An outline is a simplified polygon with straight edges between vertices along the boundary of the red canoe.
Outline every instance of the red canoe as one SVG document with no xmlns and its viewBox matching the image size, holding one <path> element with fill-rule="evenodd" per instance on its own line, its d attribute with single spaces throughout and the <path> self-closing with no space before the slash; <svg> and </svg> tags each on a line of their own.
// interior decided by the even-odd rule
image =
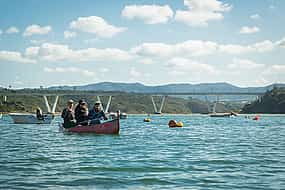
<svg viewBox="0 0 285 190">
<path fill-rule="evenodd" d="M 109 121 L 99 124 L 90 125 L 86 126 L 80 125 L 70 128 L 65 128 L 61 127 L 65 130 L 64 131 L 70 132 L 81 133 L 88 133 L 105 134 L 118 134 L 119 132 L 120 127 L 119 124 L 119 119 L 116 119 Z"/>
</svg>

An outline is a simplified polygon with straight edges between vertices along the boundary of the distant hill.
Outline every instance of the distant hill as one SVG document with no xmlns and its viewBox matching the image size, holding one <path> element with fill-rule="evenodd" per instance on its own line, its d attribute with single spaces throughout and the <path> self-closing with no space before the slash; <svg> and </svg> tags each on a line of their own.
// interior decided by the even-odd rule
<svg viewBox="0 0 285 190">
<path fill-rule="evenodd" d="M 265 93 L 265 95 L 260 98 L 260 99 L 245 106 L 244 107 L 241 112 L 244 113 L 264 113 L 281 114 L 285 114 L 285 88 L 279 88 L 275 87 L 274 89 Z"/>
<path fill-rule="evenodd" d="M 56 90 L 68 90 L 101 91 L 115 91 L 141 93 L 150 93 L 173 92 L 253 92 L 251 93 L 260 92 L 265 92 L 269 90 L 272 90 L 274 86 L 279 87 L 285 87 L 285 84 L 274 84 L 263 87 L 251 87 L 243 88 L 232 85 L 228 83 L 212 83 L 190 84 L 171 84 L 155 86 L 147 86 L 140 83 L 122 83 L 104 82 L 99 83 L 91 84 L 79 86 L 58 86 L 50 87 L 47 89 Z"/>
</svg>

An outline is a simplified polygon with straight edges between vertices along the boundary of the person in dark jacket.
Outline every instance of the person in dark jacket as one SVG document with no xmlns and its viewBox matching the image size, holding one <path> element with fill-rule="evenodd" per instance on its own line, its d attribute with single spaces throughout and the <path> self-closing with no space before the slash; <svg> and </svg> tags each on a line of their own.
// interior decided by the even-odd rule
<svg viewBox="0 0 285 190">
<path fill-rule="evenodd" d="M 75 114 L 77 124 L 86 125 L 88 125 L 88 110 L 87 103 L 83 101 L 83 102 L 80 103 L 79 108 L 77 112 L 76 114 L 75 112 L 76 116 Z"/>
<path fill-rule="evenodd" d="M 81 98 L 78 102 L 78 103 L 75 107 L 75 111 L 74 109 L 75 115 L 75 119 L 78 120 L 80 113 L 81 108 L 80 107 L 81 103 L 85 101 L 82 99 Z"/>
<path fill-rule="evenodd" d="M 64 121 L 63 126 L 65 128 L 70 128 L 76 126 L 75 118 L 73 108 L 73 100 L 69 100 L 67 103 L 67 108 L 65 108 L 62 112 L 61 117 L 62 117 Z"/>
<path fill-rule="evenodd" d="M 103 120 L 107 120 L 107 116 L 106 118 L 105 114 L 103 110 L 101 110 L 101 103 L 100 101 L 96 101 L 92 110 L 91 109 L 88 115 L 89 120 L 91 120 L 91 124 L 98 124 L 102 123 L 99 121 Z"/>
<path fill-rule="evenodd" d="M 36 116 L 38 120 L 44 120 L 44 116 L 40 107 L 37 107 L 36 112 Z"/>
</svg>

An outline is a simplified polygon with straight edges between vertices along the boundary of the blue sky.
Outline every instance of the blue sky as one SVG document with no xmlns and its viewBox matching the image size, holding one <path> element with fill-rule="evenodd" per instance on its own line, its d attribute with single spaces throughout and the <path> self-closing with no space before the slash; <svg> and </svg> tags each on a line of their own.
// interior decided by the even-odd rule
<svg viewBox="0 0 285 190">
<path fill-rule="evenodd" d="M 97 0 L 51 0 L 47 1 L 27 0 L 23 1 L 15 0 L 0 0 L 0 86 L 6 87 L 11 85 L 15 88 L 60 85 L 77 85 L 107 81 L 118 82 L 139 82 L 149 85 L 180 83 L 227 82 L 240 86 L 262 86 L 273 83 L 280 82 L 285 83 L 285 66 L 284 61 L 285 35 L 284 16 L 285 1 L 279 0 L 186 0 L 154 0 L 150 1 L 120 0 L 101 1 Z"/>
</svg>

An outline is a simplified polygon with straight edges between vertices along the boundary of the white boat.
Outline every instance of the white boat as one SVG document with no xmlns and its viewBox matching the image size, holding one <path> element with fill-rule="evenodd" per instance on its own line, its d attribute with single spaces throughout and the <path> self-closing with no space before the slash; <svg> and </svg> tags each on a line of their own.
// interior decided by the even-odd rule
<svg viewBox="0 0 285 190">
<path fill-rule="evenodd" d="M 47 109 L 48 113 L 47 114 L 43 114 L 42 116 L 38 118 L 36 114 L 28 113 L 9 113 L 9 115 L 13 120 L 15 124 L 50 124 L 54 118 L 54 115 L 59 96 L 56 96 L 55 101 L 53 105 L 52 109 L 51 109 L 46 96 L 43 96 Z"/>
<path fill-rule="evenodd" d="M 210 117 L 233 117 L 237 116 L 237 114 L 233 112 L 229 112 L 231 113 L 216 113 L 210 114 Z"/>
<path fill-rule="evenodd" d="M 118 113 L 116 113 L 112 112 L 108 114 L 111 119 L 114 119 L 118 117 Z M 127 114 L 125 113 L 119 113 L 120 119 L 127 119 Z"/>
<path fill-rule="evenodd" d="M 9 115 L 13 120 L 15 124 L 50 124 L 54 118 L 54 114 L 47 114 L 43 115 L 43 118 L 39 119 L 36 116 L 36 114 L 26 113 L 9 113 Z"/>
</svg>

